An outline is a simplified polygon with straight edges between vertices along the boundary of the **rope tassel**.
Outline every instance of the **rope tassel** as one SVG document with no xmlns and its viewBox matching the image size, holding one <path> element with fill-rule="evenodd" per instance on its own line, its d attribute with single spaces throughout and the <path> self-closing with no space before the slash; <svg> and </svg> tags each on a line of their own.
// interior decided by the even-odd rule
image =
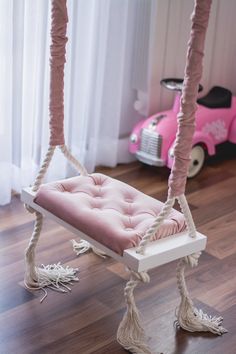
<svg viewBox="0 0 236 354">
<path fill-rule="evenodd" d="M 186 285 L 184 273 L 185 267 L 187 263 L 193 266 L 197 266 L 197 261 L 201 253 L 186 257 L 180 260 L 177 269 L 177 281 L 178 287 L 181 297 L 181 302 L 179 307 L 177 310 L 177 324 L 182 328 L 188 331 L 193 332 L 200 331 L 206 332 L 210 332 L 215 334 L 220 335 L 227 332 L 225 328 L 221 326 L 223 319 L 222 317 L 210 316 L 206 314 L 200 309 L 195 308 L 193 302 L 190 297 Z"/>
<path fill-rule="evenodd" d="M 72 290 L 68 285 L 71 285 L 73 281 L 79 281 L 79 280 L 76 274 L 78 272 L 78 268 L 64 267 L 60 263 L 39 267 L 35 266 L 35 249 L 37 245 L 42 228 L 43 221 L 43 217 L 41 213 L 36 212 L 36 219 L 33 233 L 32 235 L 27 250 L 26 248 L 25 259 L 26 267 L 24 283 L 26 287 L 31 290 L 37 290 L 41 289 L 44 291 L 44 295 L 40 302 L 42 302 L 46 298 L 47 294 L 46 287 L 59 292 L 65 293 Z"/>
<path fill-rule="evenodd" d="M 145 342 L 145 333 L 141 323 L 139 312 L 136 306 L 133 292 L 137 285 L 141 282 L 146 283 L 150 281 L 149 275 L 145 272 L 139 273 L 131 272 L 131 279 L 127 283 L 124 292 L 127 308 L 126 312 L 119 326 L 117 333 L 117 340 L 121 345 L 124 348 L 132 353 L 137 354 L 152 354 L 149 348 Z"/>
<path fill-rule="evenodd" d="M 77 256 L 78 256 L 89 251 L 93 251 L 93 253 L 94 253 L 102 258 L 106 258 L 107 256 L 104 252 L 90 244 L 88 241 L 82 239 L 78 242 L 73 239 L 71 240 L 73 248 L 73 249 Z"/>
</svg>

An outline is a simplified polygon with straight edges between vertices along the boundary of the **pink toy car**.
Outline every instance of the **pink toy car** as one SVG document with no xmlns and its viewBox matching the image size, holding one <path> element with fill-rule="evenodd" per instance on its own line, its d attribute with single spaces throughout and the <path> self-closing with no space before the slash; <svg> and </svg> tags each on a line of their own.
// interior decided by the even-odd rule
<svg viewBox="0 0 236 354">
<path fill-rule="evenodd" d="M 197 175 L 203 166 L 206 153 L 213 156 L 215 153 L 215 146 L 220 143 L 228 141 L 236 144 L 236 97 L 233 97 L 231 91 L 222 87 L 216 86 L 209 91 L 207 95 L 198 100 L 198 108 L 196 112 L 196 127 L 192 145 L 191 160 L 188 177 L 193 177 Z M 172 109 L 158 113 L 150 117 L 139 122 L 134 128 L 130 136 L 130 140 L 129 151 L 136 155 L 137 159 L 149 165 L 172 167 L 173 159 L 174 144 L 177 127 L 177 114 L 179 111 L 181 91 L 183 83 L 183 79 L 163 79 L 160 84 L 169 89 L 176 91 L 176 95 Z M 199 84 L 199 92 L 203 89 Z"/>
</svg>

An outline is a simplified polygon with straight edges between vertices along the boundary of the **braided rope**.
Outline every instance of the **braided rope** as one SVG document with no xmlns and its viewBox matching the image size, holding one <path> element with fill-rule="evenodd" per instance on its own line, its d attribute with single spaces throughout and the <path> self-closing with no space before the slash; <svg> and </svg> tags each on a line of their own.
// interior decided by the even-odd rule
<svg viewBox="0 0 236 354">
<path fill-rule="evenodd" d="M 181 258 L 179 262 L 178 263 L 176 271 L 177 280 L 177 284 L 181 297 L 183 297 L 187 299 L 188 303 L 192 306 L 193 306 L 193 303 L 191 299 L 186 285 L 184 273 L 185 267 L 188 262 L 187 258 Z"/>
<path fill-rule="evenodd" d="M 53 156 L 56 146 L 52 146 L 50 145 L 47 152 L 41 167 L 36 178 L 32 188 L 32 190 L 36 192 L 39 188 L 46 173 L 49 165 Z"/>
<path fill-rule="evenodd" d="M 25 254 L 26 269 L 25 274 L 25 285 L 28 287 L 34 288 L 38 288 L 38 279 L 35 266 L 35 249 L 38 242 L 41 231 L 42 230 L 43 218 L 42 214 L 36 211 L 35 212 L 36 219 L 35 222 L 34 229 L 27 248 Z"/>
<path fill-rule="evenodd" d="M 51 144 L 48 148 L 47 152 L 44 159 L 39 171 L 37 175 L 34 183 L 32 187 L 32 191 L 37 192 L 40 186 L 41 185 L 48 168 L 53 156 L 56 146 L 51 146 Z M 27 204 L 24 204 L 24 206 L 27 211 L 31 213 L 35 213 L 35 209 L 34 209 Z"/>
<path fill-rule="evenodd" d="M 157 217 L 153 223 L 150 227 L 146 232 L 141 241 L 137 250 L 137 253 L 144 254 L 146 249 L 147 244 L 151 241 L 153 236 L 154 236 L 158 229 L 160 227 L 164 220 L 170 213 L 175 201 L 175 198 L 169 198 L 165 203 L 162 209 Z"/>
<path fill-rule="evenodd" d="M 33 233 L 31 237 L 30 241 L 25 253 L 25 259 L 26 267 L 24 281 L 25 287 L 30 290 L 38 290 L 40 289 L 44 291 L 44 295 L 40 301 L 41 303 L 47 296 L 47 290 L 44 289 L 48 287 L 48 288 L 62 293 L 66 293 L 72 289 L 66 284 L 70 285 L 73 281 L 77 281 L 79 280 L 76 274 L 78 272 L 78 268 L 72 268 L 68 266 L 63 266 L 60 262 L 56 264 L 51 264 L 46 266 L 42 265 L 41 267 L 36 266 L 35 261 L 35 251 L 40 235 L 42 229 L 43 219 L 43 215 L 35 210 L 36 218 Z"/>
<path fill-rule="evenodd" d="M 64 155 L 72 165 L 74 165 L 79 173 L 84 176 L 87 176 L 88 174 L 88 173 L 84 166 L 72 155 L 70 151 L 67 147 L 66 145 L 60 145 L 59 147 L 62 152 Z"/>
<path fill-rule="evenodd" d="M 187 227 L 189 234 L 190 237 L 195 238 L 196 236 L 196 229 L 192 216 L 188 203 L 184 194 L 183 194 L 178 197 L 177 198 L 179 204 L 184 215 L 187 226 Z"/>
<path fill-rule="evenodd" d="M 123 348 L 135 354 L 152 354 L 152 353 L 146 343 L 145 336 L 145 332 L 141 324 L 139 312 L 136 306 L 133 292 L 137 285 L 142 282 L 147 283 L 151 280 L 147 272 L 142 272 L 138 273 L 131 270 L 131 275 L 130 279 L 127 283 L 124 290 L 124 295 L 127 307 L 127 310 L 119 326 L 117 333 L 117 340 Z"/>
<path fill-rule="evenodd" d="M 34 183 L 32 187 L 32 191 L 36 192 L 39 188 L 42 183 L 43 180 L 53 156 L 56 146 L 52 146 L 50 145 L 47 152 L 40 169 Z M 73 156 L 69 150 L 66 145 L 60 145 L 59 147 L 62 152 L 66 158 L 70 161 L 72 165 L 74 165 L 81 175 L 86 175 L 88 174 L 86 170 L 78 160 Z M 34 212 L 33 209 L 26 205 L 26 209 L 30 212 Z"/>
<path fill-rule="evenodd" d="M 186 257 L 181 259 L 178 264 L 177 269 L 177 283 L 181 298 L 181 302 L 179 307 L 177 310 L 177 324 L 182 328 L 190 332 L 201 331 L 209 332 L 220 335 L 228 331 L 225 328 L 221 326 L 223 319 L 222 317 L 210 316 L 206 314 L 200 309 L 195 308 L 192 299 L 191 299 L 186 285 L 185 278 L 185 269 L 186 263 L 193 267 L 197 266 L 198 262 L 201 252 L 199 252 Z"/>
<path fill-rule="evenodd" d="M 128 283 L 136 282 L 138 283 L 142 282 L 145 283 L 149 283 L 150 281 L 150 277 L 147 272 L 137 272 L 130 270 L 131 276 L 131 277 L 127 284 L 128 286 Z"/>
</svg>

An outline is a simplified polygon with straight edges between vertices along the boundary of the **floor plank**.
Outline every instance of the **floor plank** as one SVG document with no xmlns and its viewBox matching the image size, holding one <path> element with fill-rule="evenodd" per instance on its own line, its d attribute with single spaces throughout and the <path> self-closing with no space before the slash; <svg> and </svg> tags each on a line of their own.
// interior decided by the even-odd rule
<svg viewBox="0 0 236 354">
<path fill-rule="evenodd" d="M 70 240 L 74 237 L 72 233 L 46 219 L 37 252 L 37 261 L 44 264 L 61 261 L 68 265 L 79 268 L 79 282 L 73 285 L 71 294 L 60 294 L 50 291 L 46 300 L 42 305 L 39 301 L 43 292 L 29 292 L 23 287 L 24 261 L 24 254 L 33 226 L 33 216 L 25 211 L 18 197 L 14 196 L 11 204 L 0 208 L 0 279 L 1 283 L 0 302 L 0 354 L 91 354 L 121 354 L 125 352 L 116 341 L 116 331 L 125 309 L 123 290 L 129 275 L 122 265 L 110 259 L 102 259 L 92 253 L 76 258 L 72 251 Z M 199 267 L 187 270 L 187 283 L 195 304 L 211 314 L 220 314 L 224 316 L 224 324 L 230 332 L 221 337 L 199 333 L 188 333 L 173 326 L 175 319 L 175 309 L 179 303 L 175 277 L 176 261 L 150 271 L 151 280 L 150 284 L 138 288 L 135 294 L 153 353 L 157 351 L 167 354 L 236 354 L 236 279 L 235 275 L 236 269 L 236 152 L 235 145 L 225 144 L 219 148 L 217 156 L 208 159 L 200 175 L 188 181 L 187 188 L 187 196 L 198 230 L 208 235 L 208 245 L 200 260 Z M 126 165 L 121 165 L 113 169 L 101 168 L 97 170 L 127 183 L 154 197 L 164 201 L 167 193 L 168 169 L 150 167 L 137 162 Z"/>
</svg>

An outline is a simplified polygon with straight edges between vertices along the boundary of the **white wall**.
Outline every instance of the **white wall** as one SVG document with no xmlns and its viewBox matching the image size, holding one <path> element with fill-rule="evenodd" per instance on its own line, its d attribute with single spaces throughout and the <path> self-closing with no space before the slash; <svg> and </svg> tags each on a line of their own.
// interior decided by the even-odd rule
<svg viewBox="0 0 236 354">
<path fill-rule="evenodd" d="M 139 111 L 144 115 L 154 113 L 155 111 L 167 108 L 172 104 L 173 96 L 170 91 L 161 88 L 159 83 L 162 78 L 169 77 L 183 77 L 184 72 L 185 60 L 190 28 L 190 17 L 194 4 L 194 0 L 143 0 L 144 3 L 151 4 L 151 14 L 150 18 L 146 17 L 146 21 L 150 21 L 149 38 L 148 69 L 144 66 L 140 66 L 140 70 L 149 73 L 146 76 L 147 84 L 136 85 L 136 89 L 140 91 L 143 98 L 143 108 Z M 236 95 L 236 23 L 235 19 L 236 9 L 236 0 L 213 0 L 205 48 L 204 69 L 203 77 L 201 81 L 204 87 L 203 95 L 208 89 L 214 85 L 221 85 L 231 89 Z M 140 53 L 142 53 L 142 46 L 140 42 Z M 143 30 L 147 31 L 147 27 L 143 26 Z M 146 90 L 142 89 L 146 86 Z"/>
<path fill-rule="evenodd" d="M 131 77 L 127 77 L 126 84 L 129 88 L 124 89 L 125 95 L 129 101 L 128 105 L 124 104 L 123 114 L 120 126 L 120 137 L 127 137 L 132 128 L 142 117 L 170 107 L 173 101 L 173 93 L 160 86 L 160 79 L 167 77 L 183 77 L 187 47 L 191 23 L 190 18 L 194 4 L 194 0 L 130 0 L 130 16 L 135 16 L 138 20 L 135 27 L 129 29 L 131 39 L 128 44 L 129 48 L 133 45 L 133 53 L 130 59 L 129 67 L 133 65 Z M 235 19 L 236 9 L 236 0 L 212 0 L 212 6 L 205 47 L 204 70 L 201 82 L 204 87 L 203 95 L 214 85 L 221 85 L 230 89 L 236 95 L 236 23 Z M 139 101 L 140 109 L 135 111 L 130 101 L 130 95 L 133 95 L 134 99 Z M 134 15 L 132 5 L 136 1 L 136 11 Z M 127 139 L 125 143 L 123 150 L 127 149 Z M 132 94 L 130 88 L 130 84 L 134 90 Z"/>
</svg>

